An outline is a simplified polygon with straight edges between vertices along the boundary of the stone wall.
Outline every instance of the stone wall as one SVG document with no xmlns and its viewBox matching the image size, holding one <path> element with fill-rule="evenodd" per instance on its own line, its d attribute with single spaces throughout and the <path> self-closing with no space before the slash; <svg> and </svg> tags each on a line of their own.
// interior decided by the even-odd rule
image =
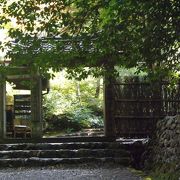
<svg viewBox="0 0 180 180">
<path fill-rule="evenodd" d="M 159 120 L 157 123 L 156 135 L 154 140 L 155 140 L 153 144 L 153 164 L 157 165 L 158 166 L 159 164 L 160 169 L 162 169 L 166 171 L 175 172 L 180 171 L 180 115 L 176 115 L 178 116 L 168 116 L 162 120 Z"/>
</svg>

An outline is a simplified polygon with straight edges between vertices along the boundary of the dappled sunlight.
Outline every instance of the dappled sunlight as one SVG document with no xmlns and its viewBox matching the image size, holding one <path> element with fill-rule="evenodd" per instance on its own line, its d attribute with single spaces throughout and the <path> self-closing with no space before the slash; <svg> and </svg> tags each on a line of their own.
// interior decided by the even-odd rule
<svg viewBox="0 0 180 180">
<path fill-rule="evenodd" d="M 101 78 L 94 78 L 90 76 L 86 79 L 79 81 L 72 79 L 67 79 L 66 75 L 68 74 L 64 71 L 55 74 L 54 78 L 50 80 L 50 92 L 44 96 L 43 101 L 44 112 L 44 116 L 46 123 L 46 127 L 47 131 L 55 129 L 53 130 L 57 131 L 59 127 L 59 131 L 71 132 L 83 129 L 84 128 L 94 128 L 103 127 L 103 111 L 102 107 L 103 99 L 103 82 Z"/>
</svg>

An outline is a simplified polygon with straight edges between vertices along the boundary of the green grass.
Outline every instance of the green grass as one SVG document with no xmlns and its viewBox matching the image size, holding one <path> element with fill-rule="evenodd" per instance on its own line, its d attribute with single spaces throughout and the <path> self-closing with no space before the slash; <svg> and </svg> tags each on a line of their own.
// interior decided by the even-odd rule
<svg viewBox="0 0 180 180">
<path fill-rule="evenodd" d="M 144 180 L 152 180 L 151 177 L 148 176 L 147 173 L 143 172 L 143 171 L 130 168 L 129 169 L 130 171 L 138 176 L 142 177 L 143 179 Z"/>
<path fill-rule="evenodd" d="M 154 172 L 150 174 L 150 175 L 152 179 L 153 180 L 180 180 L 180 175 L 177 171 L 177 173 L 165 173 L 163 174 L 161 173 Z"/>
<path fill-rule="evenodd" d="M 139 170 L 131 169 L 130 170 L 130 171 L 139 176 L 143 178 L 143 180 L 180 180 L 180 172 L 174 173 L 161 173 L 157 171 L 158 172 L 144 172 Z"/>
</svg>

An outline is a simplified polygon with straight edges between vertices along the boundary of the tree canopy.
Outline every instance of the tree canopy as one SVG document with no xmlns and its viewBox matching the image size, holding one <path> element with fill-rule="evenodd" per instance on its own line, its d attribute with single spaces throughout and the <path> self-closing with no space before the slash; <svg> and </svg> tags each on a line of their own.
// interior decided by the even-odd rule
<svg viewBox="0 0 180 180">
<path fill-rule="evenodd" d="M 28 64 L 33 68 L 39 68 L 42 73 L 47 72 L 49 68 L 58 71 L 66 66 L 70 76 L 75 76 L 80 78 L 84 78 L 89 74 L 96 76 L 105 72 L 107 73 L 114 65 L 122 66 L 127 68 L 136 67 L 140 70 L 145 71 L 156 76 L 168 76 L 173 75 L 180 70 L 179 47 L 180 28 L 179 23 L 180 18 L 179 13 L 180 1 L 176 0 L 155 0 L 149 1 L 135 0 L 107 0 L 103 1 L 99 0 L 55 0 L 51 1 L 47 0 L 1 0 L 1 6 L 2 12 L 0 16 L 0 27 L 5 28 L 12 20 L 16 25 L 8 28 L 8 34 L 11 40 L 1 45 L 8 49 L 7 56 L 16 64 Z"/>
</svg>

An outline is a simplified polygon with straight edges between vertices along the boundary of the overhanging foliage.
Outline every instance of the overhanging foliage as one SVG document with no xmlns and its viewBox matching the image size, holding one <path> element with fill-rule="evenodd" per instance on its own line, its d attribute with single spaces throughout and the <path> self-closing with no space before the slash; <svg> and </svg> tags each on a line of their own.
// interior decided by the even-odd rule
<svg viewBox="0 0 180 180">
<path fill-rule="evenodd" d="M 34 68 L 40 68 L 41 72 L 46 72 L 51 67 L 54 71 L 58 71 L 63 67 L 68 67 L 69 74 L 73 76 L 77 76 L 81 79 L 87 77 L 88 74 L 93 74 L 96 76 L 106 73 L 112 73 L 109 68 L 106 72 L 107 67 L 111 67 L 115 64 L 129 68 L 134 67 L 156 76 L 168 76 L 173 75 L 180 70 L 179 49 L 179 12 L 180 2 L 177 0 L 154 0 L 150 1 L 132 0 L 110 0 L 106 1 L 94 0 L 80 0 L 76 1 L 70 0 L 56 0 L 52 1 L 44 0 L 33 1 L 27 0 L 19 0 L 15 1 L 1 0 L 1 5 L 3 13 L 0 17 L 1 27 L 5 27 L 13 18 L 16 22 L 16 27 L 12 27 L 8 29 L 9 35 L 17 43 L 13 44 L 8 42 L 3 45 L 9 49 L 7 55 L 16 64 L 27 64 Z M 94 68 L 84 68 L 86 65 Z"/>
</svg>

